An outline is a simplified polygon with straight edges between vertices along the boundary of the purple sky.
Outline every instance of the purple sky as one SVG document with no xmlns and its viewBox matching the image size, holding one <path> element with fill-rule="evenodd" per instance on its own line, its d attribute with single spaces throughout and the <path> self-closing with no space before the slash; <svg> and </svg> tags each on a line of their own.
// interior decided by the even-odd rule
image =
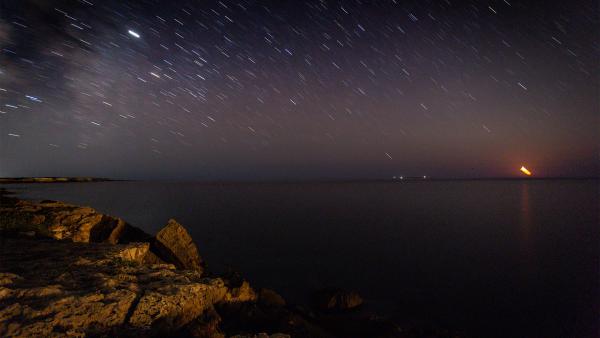
<svg viewBox="0 0 600 338">
<path fill-rule="evenodd" d="M 597 2 L 593 1 L 363 1 L 206 1 L 200 6 L 198 1 L 25 1 L 0 1 L 0 176 L 95 176 L 119 178 L 208 179 L 307 179 L 390 178 L 394 176 L 473 177 L 518 177 L 521 164 L 529 167 L 536 176 L 598 176 L 600 122 L 598 77 L 600 54 Z"/>
</svg>

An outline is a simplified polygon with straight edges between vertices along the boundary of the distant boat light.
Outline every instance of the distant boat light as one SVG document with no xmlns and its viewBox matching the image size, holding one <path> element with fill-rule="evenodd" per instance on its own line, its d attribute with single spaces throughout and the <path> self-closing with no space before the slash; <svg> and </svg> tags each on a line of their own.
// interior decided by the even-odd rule
<svg viewBox="0 0 600 338">
<path fill-rule="evenodd" d="M 140 38 L 140 35 L 136 32 L 132 30 L 128 30 L 128 33 L 132 36 L 136 38 Z"/>
<path fill-rule="evenodd" d="M 520 169 L 521 172 L 528 176 L 531 176 L 532 174 L 528 169 L 523 166 Z"/>
</svg>

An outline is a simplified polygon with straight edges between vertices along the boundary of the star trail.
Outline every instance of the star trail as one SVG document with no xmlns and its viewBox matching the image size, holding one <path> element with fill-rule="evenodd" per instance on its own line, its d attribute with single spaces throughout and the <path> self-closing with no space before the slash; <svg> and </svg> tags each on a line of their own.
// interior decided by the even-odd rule
<svg viewBox="0 0 600 338">
<path fill-rule="evenodd" d="M 1 0 L 0 4 L 0 176 L 96 176 L 122 178 L 260 179 L 331 178 L 391 178 L 395 176 L 467 177 L 515 177 L 523 164 L 540 176 L 592 176 L 598 174 L 599 117 L 598 92 L 599 28 L 596 1 L 403 1 L 397 0 L 361 1 L 39 1 Z"/>
</svg>

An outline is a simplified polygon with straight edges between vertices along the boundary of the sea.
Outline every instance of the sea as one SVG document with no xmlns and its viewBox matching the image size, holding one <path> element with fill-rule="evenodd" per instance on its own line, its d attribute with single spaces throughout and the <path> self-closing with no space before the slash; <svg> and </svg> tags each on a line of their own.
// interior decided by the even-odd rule
<svg viewBox="0 0 600 338">
<path fill-rule="evenodd" d="M 275 289 L 291 303 L 305 304 L 311 292 L 328 286 L 357 291 L 365 300 L 365 307 L 412 322 L 459 330 L 476 337 L 600 337 L 600 180 L 541 179 L 536 180 L 443 180 L 269 183 L 128 181 L 52 184 L 13 184 L 4 186 L 24 198 L 57 200 L 93 207 L 101 212 L 120 217 L 150 233 L 156 233 L 171 217 L 184 225 L 193 237 L 210 271 L 217 273 L 233 270 L 239 272 L 254 286 Z"/>
</svg>

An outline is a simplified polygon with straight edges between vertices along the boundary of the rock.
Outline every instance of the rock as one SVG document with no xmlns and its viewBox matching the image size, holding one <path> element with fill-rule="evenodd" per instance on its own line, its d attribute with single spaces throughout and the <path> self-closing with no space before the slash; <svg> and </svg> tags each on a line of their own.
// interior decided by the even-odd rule
<svg viewBox="0 0 600 338">
<path fill-rule="evenodd" d="M 151 251 L 163 261 L 174 264 L 180 269 L 185 269 L 198 271 L 202 273 L 204 269 L 204 264 L 198 252 L 197 247 L 189 234 L 183 226 L 171 219 L 166 226 L 157 233 L 151 247 Z"/>
<path fill-rule="evenodd" d="M 243 281 L 239 287 L 229 288 L 226 294 L 225 293 L 224 301 L 231 303 L 254 302 L 258 299 L 255 291 L 251 288 L 249 283 L 247 281 Z"/>
<path fill-rule="evenodd" d="M 0 311 L 0 318 L 5 318 L 0 325 L 0 335 L 5 336 L 17 337 L 50 336 L 58 333 L 84 336 L 86 332 L 101 331 L 120 325 L 124 322 L 127 312 L 135 298 L 135 293 L 127 290 L 120 290 L 104 294 L 89 294 L 74 296 L 52 297 L 41 306 L 18 303 L 11 304 Z M 42 299 L 48 297 L 40 296 L 34 299 Z"/>
<path fill-rule="evenodd" d="M 106 241 L 113 244 L 120 243 L 143 242 L 147 242 L 151 241 L 152 236 L 146 233 L 140 229 L 127 223 L 120 219 L 119 218 L 119 222 L 107 238 Z"/>
<path fill-rule="evenodd" d="M 33 225 L 37 225 L 42 224 L 45 222 L 46 217 L 43 215 L 33 215 L 31 222 Z"/>
<path fill-rule="evenodd" d="M 7 272 L 0 272 L 0 286 L 3 286 L 12 284 L 16 281 L 21 280 L 24 278 L 16 274 Z"/>
<path fill-rule="evenodd" d="M 213 303 L 219 300 L 215 295 L 221 294 L 217 291 L 213 290 L 214 286 L 201 283 L 188 283 L 190 284 L 170 285 L 165 285 L 155 289 L 146 291 L 139 301 L 129 321 L 132 326 L 147 330 L 153 329 L 162 332 L 166 332 L 179 329 L 188 324 L 199 316 L 206 310 L 212 307 Z"/>
<path fill-rule="evenodd" d="M 132 243 L 118 252 L 118 257 L 126 261 L 139 264 L 142 264 L 149 250 L 149 243 Z"/>
<path fill-rule="evenodd" d="M 205 311 L 202 315 L 191 322 L 185 327 L 184 332 L 184 336 L 188 337 L 201 338 L 225 338 L 225 335 L 220 331 L 219 325 L 223 319 L 221 317 L 214 308 L 210 308 Z"/>
<path fill-rule="evenodd" d="M 332 288 L 328 288 L 316 292 L 313 298 L 313 303 L 317 310 L 326 311 L 344 311 L 354 309 L 362 305 L 363 301 L 360 295 L 353 291 L 348 291 Z"/>
<path fill-rule="evenodd" d="M 269 308 L 275 308 L 284 307 L 286 304 L 285 299 L 273 290 L 263 288 L 259 290 L 258 301 L 260 305 Z"/>
<path fill-rule="evenodd" d="M 212 310 L 215 303 L 222 302 L 228 290 L 222 279 L 204 279 L 198 271 L 184 270 L 175 270 L 169 265 L 159 265 L 147 266 L 139 263 L 149 248 L 149 243 L 134 243 L 118 245 L 18 238 L 5 238 L 0 246 L 0 325 L 0 337 L 93 336 L 166 336 L 183 335 L 190 324 L 209 325 L 204 320 L 204 313 Z"/>
<path fill-rule="evenodd" d="M 38 237 L 47 237 L 64 240 L 71 240 L 75 242 L 106 242 L 111 244 L 147 241 L 152 237 L 141 230 L 130 225 L 121 219 L 99 213 L 91 208 L 72 205 L 60 202 L 46 200 L 38 203 L 30 201 L 18 200 L 6 203 L 3 198 L 2 208 L 0 208 L 0 231 L 18 233 L 33 233 Z"/>
<path fill-rule="evenodd" d="M 150 265 L 163 264 L 168 264 L 165 262 L 161 259 L 155 254 L 151 251 L 148 251 L 144 258 L 143 263 L 146 264 Z"/>
</svg>

